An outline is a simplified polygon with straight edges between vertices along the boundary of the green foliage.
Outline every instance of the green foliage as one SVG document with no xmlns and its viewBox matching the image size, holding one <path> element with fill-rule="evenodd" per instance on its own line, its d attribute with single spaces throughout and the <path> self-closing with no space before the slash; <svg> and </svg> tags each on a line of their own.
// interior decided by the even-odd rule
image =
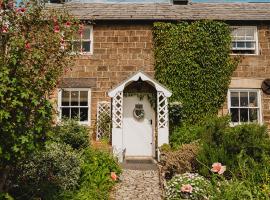
<svg viewBox="0 0 270 200">
<path fill-rule="evenodd" d="M 197 124 L 196 125 L 188 124 L 183 124 L 183 125 L 176 128 L 173 131 L 169 136 L 170 144 L 171 145 L 173 149 L 177 149 L 179 147 L 183 144 L 187 144 L 199 139 L 202 133 L 205 129 L 205 127 Z"/>
<path fill-rule="evenodd" d="M 186 173 L 183 174 L 174 176 L 167 184 L 167 187 L 165 188 L 166 198 L 168 200 L 185 199 L 196 200 L 205 199 L 209 199 L 211 197 L 212 193 L 212 187 L 210 181 L 209 181 L 203 177 L 198 174 Z M 190 193 L 188 192 L 182 192 L 181 189 L 184 185 L 186 185 L 188 184 L 192 187 L 192 191 Z"/>
<path fill-rule="evenodd" d="M 79 189 L 71 193 L 66 192 L 62 194 L 62 199 L 85 200 L 96 200 L 94 199 L 102 200 L 109 199 L 109 192 L 115 182 L 111 178 L 111 172 L 114 172 L 119 175 L 121 171 L 119 165 L 114 157 L 108 152 L 100 150 L 87 148 L 84 152 L 82 157 L 83 157 L 82 171 L 79 183 L 80 184 Z"/>
<path fill-rule="evenodd" d="M 102 133 L 102 139 L 106 139 L 110 140 L 111 132 L 112 122 L 110 114 L 106 112 L 104 112 L 100 113 L 100 115 L 97 123 L 98 123 L 100 129 L 103 130 Z"/>
<path fill-rule="evenodd" d="M 80 155 L 73 150 L 69 145 L 59 143 L 51 142 L 45 145 L 45 149 L 32 154 L 29 158 L 18 163 L 18 169 L 15 175 L 19 177 L 13 177 L 13 179 L 18 179 L 18 187 L 14 188 L 14 192 L 16 195 L 16 199 L 30 199 L 39 197 L 43 199 L 50 199 L 61 190 L 71 190 L 77 187 L 80 176 L 81 168 L 80 169 L 81 162 Z"/>
<path fill-rule="evenodd" d="M 232 180 L 228 181 L 222 181 L 217 183 L 216 188 L 217 189 L 212 199 L 215 200 L 225 199 L 228 200 L 238 200 L 242 199 L 247 200 L 251 200 L 256 199 L 252 193 L 252 188 L 250 188 L 250 185 L 245 182 L 237 180 Z"/>
<path fill-rule="evenodd" d="M 80 125 L 77 120 L 72 119 L 70 120 L 65 120 L 63 121 L 59 124 L 52 128 L 52 140 L 53 140 L 70 145 L 73 149 L 80 149 L 85 148 L 90 145 L 89 136 L 89 129 L 85 126 Z"/>
<path fill-rule="evenodd" d="M 169 104 L 169 122 L 170 132 L 174 131 L 175 129 L 176 128 L 180 126 L 182 117 L 182 104 L 179 102 L 174 102 Z"/>
<path fill-rule="evenodd" d="M 228 177 L 232 176 L 231 173 L 239 178 L 251 180 L 253 182 L 264 182 L 263 179 L 269 176 L 270 168 L 265 169 L 264 163 L 269 163 L 270 161 L 269 157 L 270 153 L 270 139 L 266 127 L 256 124 L 247 124 L 234 127 L 229 127 L 228 117 L 224 118 L 215 118 L 208 121 L 205 125 L 206 129 L 201 138 L 202 146 L 197 158 L 199 162 L 205 164 L 200 166 L 199 172 L 207 177 L 211 173 L 207 166 L 211 166 L 215 162 L 219 162 L 227 166 L 228 171 L 224 173 Z"/>
<path fill-rule="evenodd" d="M 216 114 L 218 110 L 224 102 L 232 74 L 237 65 L 236 61 L 230 57 L 230 49 L 231 43 L 230 30 L 228 25 L 219 21 L 196 21 L 191 23 L 183 22 L 175 24 L 169 23 L 155 23 L 153 32 L 154 40 L 155 66 L 155 76 L 157 80 L 172 90 L 173 94 L 170 99 L 172 102 L 176 101 L 182 103 L 182 117 L 183 121 L 191 123 L 196 123 L 206 116 L 212 114 Z"/>
<path fill-rule="evenodd" d="M 1 1 L 0 24 L 0 36 L 1 40 L 0 45 L 0 110 L 0 165 L 5 166 L 12 165 L 25 156 L 30 152 L 32 152 L 41 144 L 45 134 L 49 128 L 52 121 L 52 106 L 48 98 L 55 87 L 59 78 L 63 73 L 67 67 L 71 66 L 70 46 L 67 42 L 66 48 L 61 48 L 63 43 L 63 39 L 70 41 L 77 29 L 78 30 L 77 26 L 72 26 L 78 22 L 64 11 L 50 10 L 43 12 L 44 6 L 41 1 L 24 1 L 20 2 L 20 8 L 16 8 L 9 0 Z M 68 28 L 65 24 L 68 21 L 73 25 Z"/>
</svg>

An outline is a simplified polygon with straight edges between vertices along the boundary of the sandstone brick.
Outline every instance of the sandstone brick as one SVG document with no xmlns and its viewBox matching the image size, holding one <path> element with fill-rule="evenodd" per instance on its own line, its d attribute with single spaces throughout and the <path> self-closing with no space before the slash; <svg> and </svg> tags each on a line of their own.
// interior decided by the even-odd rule
<svg viewBox="0 0 270 200">
<path fill-rule="evenodd" d="M 100 71 L 108 71 L 108 67 L 106 66 L 98 66 L 97 70 Z"/>
<path fill-rule="evenodd" d="M 118 37 L 107 37 L 107 42 L 118 42 Z"/>
</svg>

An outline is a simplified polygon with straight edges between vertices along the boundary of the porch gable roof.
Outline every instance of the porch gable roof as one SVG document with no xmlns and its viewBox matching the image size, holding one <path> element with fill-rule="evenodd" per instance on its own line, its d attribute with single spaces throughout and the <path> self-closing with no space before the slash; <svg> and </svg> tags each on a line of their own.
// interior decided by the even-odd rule
<svg viewBox="0 0 270 200">
<path fill-rule="evenodd" d="M 108 94 L 109 97 L 113 97 L 119 92 L 123 91 L 126 86 L 130 83 L 136 81 L 138 81 L 140 77 L 143 80 L 141 81 L 146 81 L 150 83 L 154 86 L 157 91 L 162 92 L 163 92 L 166 97 L 170 97 L 172 95 L 171 91 L 164 86 L 162 85 L 158 82 L 144 73 L 140 71 L 134 74 L 124 81 L 109 91 Z"/>
</svg>

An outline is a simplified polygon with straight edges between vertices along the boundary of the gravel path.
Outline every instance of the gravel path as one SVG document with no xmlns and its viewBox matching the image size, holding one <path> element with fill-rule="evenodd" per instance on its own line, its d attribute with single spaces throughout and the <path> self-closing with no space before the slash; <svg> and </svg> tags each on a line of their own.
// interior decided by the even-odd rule
<svg viewBox="0 0 270 200">
<path fill-rule="evenodd" d="M 123 172 L 120 178 L 121 180 L 116 186 L 112 192 L 111 196 L 111 200 L 162 200 L 162 196 L 161 198 L 162 193 L 159 184 L 159 178 L 158 171 L 156 170 L 137 170 L 123 169 Z"/>
</svg>

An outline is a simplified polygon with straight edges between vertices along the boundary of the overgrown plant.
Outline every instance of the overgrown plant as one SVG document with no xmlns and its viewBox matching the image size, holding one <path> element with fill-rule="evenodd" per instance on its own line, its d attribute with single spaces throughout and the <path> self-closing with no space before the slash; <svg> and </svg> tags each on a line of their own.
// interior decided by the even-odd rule
<svg viewBox="0 0 270 200">
<path fill-rule="evenodd" d="M 47 9 L 44 12 L 44 7 L 42 1 L 32 0 L 19 2 L 19 6 L 15 6 L 14 1 L 5 0 L 0 2 L 0 86 L 0 172 L 0 192 L 7 189 L 5 183 L 6 178 L 13 164 L 34 150 L 43 143 L 42 141 L 52 121 L 52 106 L 48 98 L 55 87 L 60 76 L 69 69 L 73 57 L 70 54 L 70 47 L 69 42 L 77 31 L 81 30 L 77 21 L 64 11 Z"/>
<path fill-rule="evenodd" d="M 154 24 L 153 36 L 154 40 L 155 68 L 155 78 L 172 90 L 173 94 L 170 99 L 172 102 L 176 101 L 182 103 L 182 118 L 184 122 L 195 123 L 203 119 L 205 115 L 215 114 L 224 102 L 232 74 L 236 67 L 238 62 L 230 56 L 231 39 L 229 26 L 223 22 L 217 21 L 196 21 L 191 23 L 185 22 L 175 24 L 159 22 Z"/>
</svg>

